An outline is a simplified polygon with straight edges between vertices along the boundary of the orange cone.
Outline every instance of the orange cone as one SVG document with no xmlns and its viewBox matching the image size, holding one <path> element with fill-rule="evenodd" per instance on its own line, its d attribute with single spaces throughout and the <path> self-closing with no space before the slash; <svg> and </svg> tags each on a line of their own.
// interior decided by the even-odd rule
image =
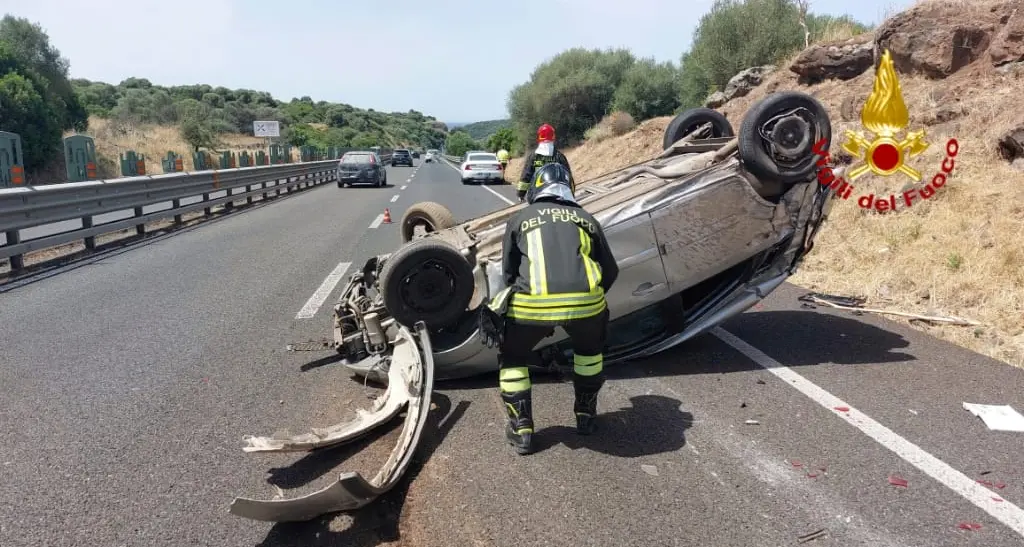
<svg viewBox="0 0 1024 547">
<path fill-rule="evenodd" d="M 389 209 L 386 208 L 384 212 L 382 223 L 383 224 L 391 224 L 392 222 L 390 214 Z"/>
</svg>

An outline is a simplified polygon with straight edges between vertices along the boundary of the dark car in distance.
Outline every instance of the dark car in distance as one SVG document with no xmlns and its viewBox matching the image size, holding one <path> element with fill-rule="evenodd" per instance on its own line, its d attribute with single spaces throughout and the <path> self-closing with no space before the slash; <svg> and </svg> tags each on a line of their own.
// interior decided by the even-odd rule
<svg viewBox="0 0 1024 547">
<path fill-rule="evenodd" d="M 418 159 L 420 158 L 420 151 L 416 150 L 415 149 L 412 153 L 413 158 Z"/>
<path fill-rule="evenodd" d="M 337 184 L 339 188 L 350 186 L 354 184 L 368 184 L 378 187 L 385 187 L 387 180 L 387 175 L 385 167 L 377 154 L 371 151 L 359 151 L 355 152 L 346 152 L 339 161 L 337 173 Z"/>
<path fill-rule="evenodd" d="M 391 161 L 391 166 L 393 167 L 399 165 L 406 165 L 410 167 L 414 166 L 412 153 L 407 149 L 395 149 L 392 154 Z"/>
</svg>

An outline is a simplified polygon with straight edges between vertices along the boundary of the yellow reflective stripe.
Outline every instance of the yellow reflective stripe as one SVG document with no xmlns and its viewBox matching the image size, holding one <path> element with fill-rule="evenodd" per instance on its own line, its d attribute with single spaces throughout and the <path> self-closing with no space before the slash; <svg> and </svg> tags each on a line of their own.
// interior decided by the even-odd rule
<svg viewBox="0 0 1024 547">
<path fill-rule="evenodd" d="M 545 264 L 541 233 L 540 230 L 535 229 L 527 234 L 527 257 L 530 262 L 530 293 L 534 295 L 543 295 L 547 294 L 547 284 Z"/>
<path fill-rule="evenodd" d="M 499 382 L 501 391 L 509 393 L 514 392 L 524 391 L 531 388 L 531 383 L 529 375 L 529 369 L 526 367 L 512 367 L 510 368 L 502 368 L 499 372 Z M 515 413 L 514 407 L 511 407 Z"/>
<path fill-rule="evenodd" d="M 594 356 L 587 356 L 574 354 L 574 372 L 581 376 L 593 376 L 599 374 L 603 369 L 603 355 L 599 354 Z"/>
<path fill-rule="evenodd" d="M 600 269 L 596 263 L 591 259 L 590 255 L 592 248 L 592 241 L 589 235 L 583 229 L 578 227 L 581 242 L 580 249 L 581 254 L 588 281 L 588 286 L 590 291 L 594 291 L 600 283 L 601 279 L 601 274 Z"/>
<path fill-rule="evenodd" d="M 497 312 L 507 297 L 508 293 L 511 291 L 511 287 L 507 287 L 500 291 L 491 301 L 488 305 L 490 309 Z"/>
<path fill-rule="evenodd" d="M 599 286 L 596 291 L 584 293 L 564 293 L 549 295 L 530 295 L 523 293 L 517 293 L 512 296 L 512 303 L 517 306 L 528 308 L 550 308 L 591 305 L 596 304 L 604 300 L 604 292 Z"/>
<path fill-rule="evenodd" d="M 508 317 L 515 319 L 532 321 L 549 322 L 559 322 L 586 318 L 595 316 L 603 312 L 606 307 L 606 303 L 603 300 L 599 303 L 587 306 L 568 307 L 547 309 L 525 308 L 519 307 L 514 304 L 509 308 Z"/>
</svg>

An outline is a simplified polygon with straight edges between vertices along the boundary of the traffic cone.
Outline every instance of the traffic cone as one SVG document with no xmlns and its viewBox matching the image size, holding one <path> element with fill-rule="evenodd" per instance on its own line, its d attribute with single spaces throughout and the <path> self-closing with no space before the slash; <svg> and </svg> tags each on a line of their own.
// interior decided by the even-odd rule
<svg viewBox="0 0 1024 547">
<path fill-rule="evenodd" d="M 391 224 L 392 222 L 390 214 L 389 209 L 386 208 L 384 212 L 382 223 L 383 224 Z"/>
</svg>

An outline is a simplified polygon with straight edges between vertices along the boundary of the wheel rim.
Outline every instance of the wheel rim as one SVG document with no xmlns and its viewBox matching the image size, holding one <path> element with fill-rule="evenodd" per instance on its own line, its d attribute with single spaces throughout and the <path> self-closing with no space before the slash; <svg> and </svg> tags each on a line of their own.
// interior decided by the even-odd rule
<svg viewBox="0 0 1024 547">
<path fill-rule="evenodd" d="M 811 112 L 804 108 L 798 108 L 774 116 L 762 124 L 759 131 L 765 150 L 775 162 L 790 169 L 799 167 L 814 159 L 812 151 L 814 137 L 811 133 L 816 133 L 818 129 Z"/>
<path fill-rule="evenodd" d="M 403 304 L 409 308 L 419 313 L 428 314 L 436 313 L 443 309 L 455 299 L 455 272 L 447 263 L 437 260 L 427 260 L 409 271 L 402 279 L 401 294 Z"/>
</svg>

